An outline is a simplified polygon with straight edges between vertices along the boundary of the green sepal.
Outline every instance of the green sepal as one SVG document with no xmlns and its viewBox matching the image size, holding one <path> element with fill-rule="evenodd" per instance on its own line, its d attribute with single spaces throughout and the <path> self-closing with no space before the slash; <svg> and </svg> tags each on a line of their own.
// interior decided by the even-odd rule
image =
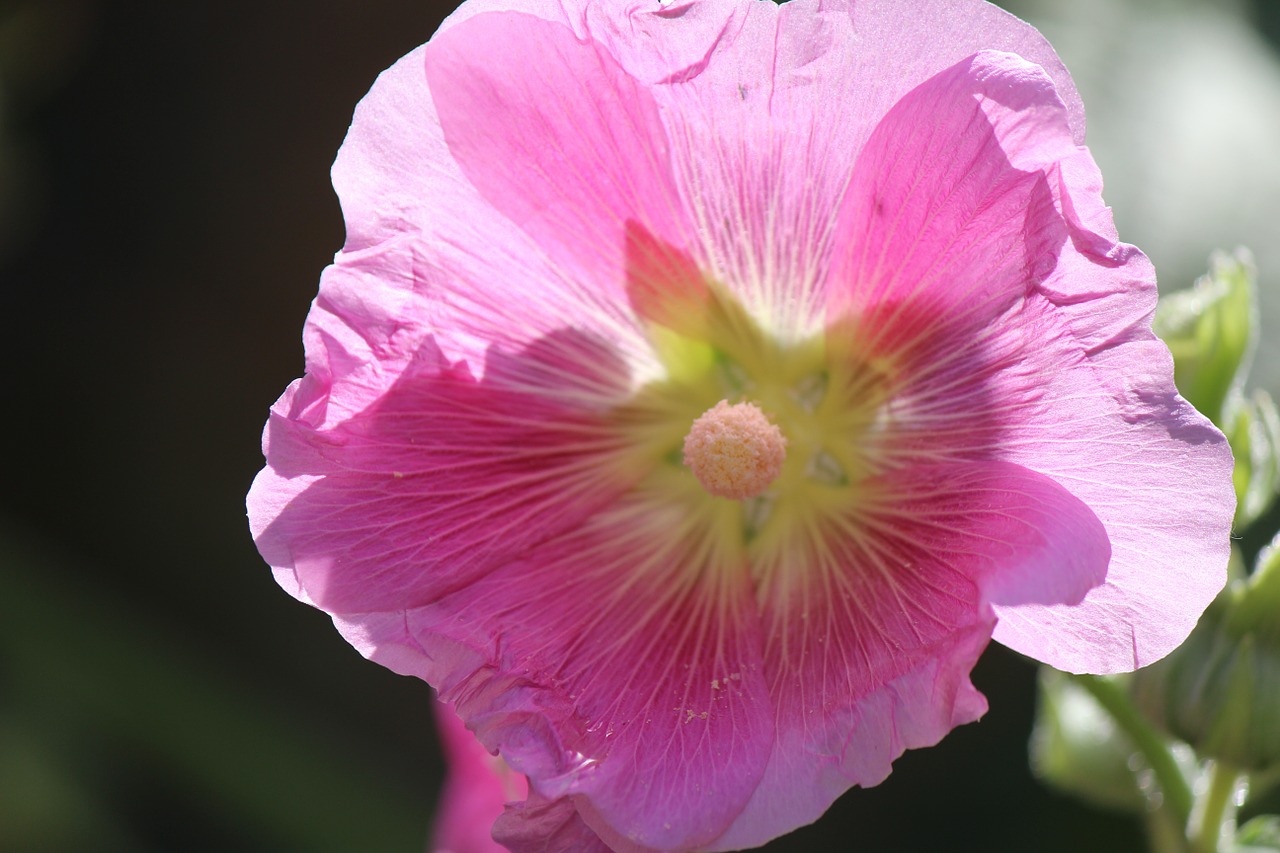
<svg viewBox="0 0 1280 853">
<path fill-rule="evenodd" d="M 1236 590 L 1232 609 L 1228 618 L 1228 628 L 1236 635 L 1255 634 L 1270 647 L 1280 648 L 1280 533 L 1259 554 L 1253 574 L 1245 582 L 1235 585 Z"/>
</svg>

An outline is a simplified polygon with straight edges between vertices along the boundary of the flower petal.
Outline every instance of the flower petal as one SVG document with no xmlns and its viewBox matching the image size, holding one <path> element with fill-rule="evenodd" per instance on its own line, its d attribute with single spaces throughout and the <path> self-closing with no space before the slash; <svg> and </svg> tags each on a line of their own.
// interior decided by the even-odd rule
<svg viewBox="0 0 1280 853">
<path fill-rule="evenodd" d="M 451 709 L 443 703 L 437 701 L 434 705 L 437 728 L 446 764 L 446 775 L 436 814 L 432 845 L 434 853 L 505 853 L 506 848 L 494 840 L 489 828 L 503 811 L 505 802 L 524 798 L 528 793 L 525 779 L 504 766 L 499 758 L 489 754 Z"/>
<path fill-rule="evenodd" d="M 976 721 L 988 710 L 985 698 L 971 685 L 969 674 L 989 640 L 989 623 L 966 628 L 947 644 L 934 649 L 934 656 L 921 655 L 918 667 L 877 688 L 844 709 L 830 729 L 829 739 L 815 750 L 813 726 L 781 728 L 768 767 L 755 794 L 736 823 L 709 850 L 728 851 L 757 846 L 765 840 L 817 820 L 836 798 L 854 785 L 872 786 L 888 775 L 890 764 L 906 750 L 934 745 L 955 727 Z M 854 778 L 854 772 L 867 772 L 865 776 Z"/>
<path fill-rule="evenodd" d="M 922 0 L 848 3 L 795 0 L 781 6 L 725 0 L 684 0 L 660 6 L 638 1 L 604 4 L 575 0 L 550 5 L 524 0 L 470 0 L 443 24 L 442 33 L 491 11 L 518 11 L 569 26 L 579 41 L 597 43 L 632 77 L 643 82 L 660 108 L 673 151 L 673 165 L 683 201 L 703 241 L 696 251 L 708 272 L 731 287 L 752 308 L 768 314 L 782 327 L 812 319 L 812 296 L 832 247 L 834 216 L 849 180 L 849 166 L 880 118 L 913 87 L 980 48 L 993 46 L 1016 53 L 1044 69 L 1066 106 L 1072 139 L 1083 140 L 1083 110 L 1072 81 L 1050 46 L 1035 29 L 990 4 L 968 0 Z M 655 230 L 665 241 L 683 245 L 670 234 Z"/>
<path fill-rule="evenodd" d="M 1073 225 L 1073 241 L 1057 274 L 1041 288 L 1046 298 L 1027 304 L 1028 323 L 1041 330 L 1042 344 L 1027 350 L 1024 376 L 991 386 L 1023 399 L 1028 376 L 1036 382 L 1036 405 L 1015 404 L 1020 417 L 1010 424 L 1001 456 L 1047 473 L 1091 507 L 1106 527 L 1113 551 L 1106 584 L 1090 592 L 1080 605 L 1030 604 L 1000 607 L 996 640 L 1061 669 L 1078 672 L 1126 672 L 1157 660 L 1181 643 L 1224 583 L 1234 503 L 1231 450 L 1221 434 L 1174 391 L 1170 352 L 1150 331 L 1150 312 L 1154 305 L 1154 277 L 1147 259 L 1133 248 L 1105 240 L 1109 213 L 1099 235 Z"/>
<path fill-rule="evenodd" d="M 618 853 L 585 824 L 571 800 L 567 798 L 548 799 L 533 791 L 528 799 L 522 802 L 508 804 L 506 811 L 498 818 L 493 827 L 493 837 L 512 853 L 557 853 L 561 851 L 576 853 Z"/>
<path fill-rule="evenodd" d="M 626 303 L 617 298 L 624 281 L 626 234 L 630 222 L 667 243 L 679 245 L 690 231 L 674 188 L 665 133 L 653 96 L 596 41 L 577 38 L 569 27 L 526 14 L 508 12 L 479 15 L 448 27 L 429 42 L 425 56 L 427 78 L 451 156 L 484 198 L 535 239 L 583 290 L 583 299 L 608 314 Z"/>
<path fill-rule="evenodd" d="M 991 600 L 1078 601 L 1103 579 L 1109 553 L 1104 530 L 1088 508 L 1049 478 L 1008 463 L 978 462 L 907 468 L 861 484 L 858 506 L 816 534 L 805 552 L 776 556 L 777 563 L 764 565 L 765 663 L 778 722 L 778 739 L 759 793 L 715 850 L 755 844 L 816 818 L 851 785 L 874 785 L 888 775 L 891 763 L 906 749 L 934 744 L 956 725 L 976 719 L 986 708 L 967 677 L 992 632 Z"/>
<path fill-rule="evenodd" d="M 264 442 L 268 465 L 255 481 L 248 500 L 258 547 L 288 591 L 333 613 L 402 609 L 437 598 L 546 538 L 575 525 L 629 485 L 606 464 L 617 440 L 603 427 L 601 408 L 625 393 L 628 377 L 605 345 L 572 331 L 546 339 L 517 354 L 491 353 L 487 381 L 478 383 L 464 366 L 448 364 L 429 336 L 416 338 L 419 347 L 392 372 L 393 358 L 369 358 L 363 373 L 344 364 L 352 355 L 336 336 L 366 342 L 364 335 L 323 310 L 323 292 L 309 328 L 326 347 L 309 346 L 309 356 L 324 363 L 275 404 Z M 367 396 L 377 397 L 363 409 L 352 411 Z M 333 411 L 351 412 L 335 422 Z"/>
<path fill-rule="evenodd" d="M 518 347 L 570 324 L 615 342 L 629 360 L 641 363 L 648 353 L 633 319 L 605 305 L 608 301 L 573 278 L 529 234 L 516 227 L 471 184 L 451 154 L 427 83 L 425 45 L 383 72 L 356 109 L 351 126 L 333 167 L 333 182 L 341 201 L 348 237 L 337 267 L 378 268 L 365 277 L 363 299 L 369 304 L 386 306 L 397 323 L 415 321 L 424 327 L 450 360 L 466 360 L 478 369 L 491 342 L 507 341 Z"/>
<path fill-rule="evenodd" d="M 1075 153 L 1065 109 L 1044 71 L 1013 55 L 983 51 L 921 84 L 895 105 L 880 123 L 860 155 L 840 215 L 841 244 L 828 288 L 829 311 L 863 316 L 889 348 L 900 351 L 938 334 L 961 341 L 987 326 L 1052 270 L 1066 234 L 1047 175 L 1040 171 Z M 912 307 L 906 316 L 918 322 L 904 321 L 903 305 Z"/>
<path fill-rule="evenodd" d="M 758 619 L 747 572 L 691 528 L 687 508 L 634 500 L 622 502 L 539 548 L 536 557 L 509 564 L 436 603 L 395 618 L 375 615 L 348 620 L 343 629 L 366 653 L 431 679 L 487 746 L 497 749 L 513 768 L 528 775 L 532 790 L 547 800 L 570 798 L 586 824 L 613 848 L 691 849 L 710 843 L 732 823 L 758 783 L 773 739 L 773 723 L 760 667 Z"/>
<path fill-rule="evenodd" d="M 787 4 L 743 3 L 738 0 L 675 0 L 660 5 L 641 0 L 600 3 L 593 0 L 561 0 L 553 5 L 538 0 L 468 0 L 443 23 L 441 31 L 478 15 L 496 11 L 515 11 L 570 25 L 579 37 L 588 36 L 604 45 L 629 73 L 647 84 L 704 89 L 703 96 L 740 100 L 735 83 L 748 81 L 766 84 L 774 106 L 778 95 L 790 89 L 802 89 L 811 109 L 846 112 L 847 117 L 882 115 L 911 88 L 976 51 L 991 48 L 1014 53 L 1045 69 L 1068 105 L 1075 140 L 1084 140 L 1084 111 L 1072 80 L 1052 47 L 1034 27 L 984 0 L 791 0 Z M 843 149 L 854 155 L 872 126 L 866 126 L 862 137 L 841 139 Z"/>
<path fill-rule="evenodd" d="M 633 4 L 594 4 L 582 15 L 587 29 L 636 77 L 650 82 L 667 126 L 682 194 L 696 222 L 705 266 L 753 310 L 785 330 L 816 321 L 814 295 L 833 248 L 835 215 L 850 179 L 850 166 L 878 122 L 911 88 L 984 46 L 1010 50 L 1045 68 L 1066 103 L 1073 139 L 1083 139 L 1083 112 L 1068 75 L 1045 40 L 1031 27 L 988 4 L 963 0 L 843 3 L 795 1 L 788 3 L 679 2 L 663 7 L 633 8 Z M 659 57 L 660 70 L 648 71 Z"/>
<path fill-rule="evenodd" d="M 991 49 L 1014 54 L 1044 71 L 1065 105 L 1073 142 L 1083 144 L 1085 137 L 1085 110 L 1070 76 L 1050 44 L 1034 27 L 990 3 L 973 0 L 852 0 L 847 7 L 858 37 L 854 68 L 844 84 L 855 101 L 850 108 L 857 114 L 882 115 L 912 88 L 977 51 Z M 885 67 L 893 68 L 893 74 L 884 74 Z"/>
</svg>

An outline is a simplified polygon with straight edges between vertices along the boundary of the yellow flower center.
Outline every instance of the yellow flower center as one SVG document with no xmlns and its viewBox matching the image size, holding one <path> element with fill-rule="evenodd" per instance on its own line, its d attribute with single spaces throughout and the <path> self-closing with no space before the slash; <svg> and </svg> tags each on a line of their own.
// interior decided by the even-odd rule
<svg viewBox="0 0 1280 853">
<path fill-rule="evenodd" d="M 680 311 L 666 311 L 647 330 L 662 371 L 638 387 L 631 398 L 611 413 L 619 437 L 618 474 L 635 483 L 630 502 L 652 526 L 651 535 L 675 542 L 696 542 L 703 561 L 726 568 L 747 566 L 756 579 L 789 577 L 792 568 L 832 559 L 826 543 L 832 530 L 842 529 L 870 496 L 868 483 L 888 461 L 884 440 L 892 434 L 894 365 L 862 345 L 872 338 L 850 319 L 800 336 L 779 334 L 716 284 L 709 284 L 703 304 Z"/>
<path fill-rule="evenodd" d="M 781 431 L 754 403 L 744 402 L 731 405 L 724 399 L 695 420 L 683 443 L 683 460 L 706 491 L 713 496 L 738 500 L 757 497 L 764 493 L 779 475 L 786 457 L 786 440 Z"/>
</svg>

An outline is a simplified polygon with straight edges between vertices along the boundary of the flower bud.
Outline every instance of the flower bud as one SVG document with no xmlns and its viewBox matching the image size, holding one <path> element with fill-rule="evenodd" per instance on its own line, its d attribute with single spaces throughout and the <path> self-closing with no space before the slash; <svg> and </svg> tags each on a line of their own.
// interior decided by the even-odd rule
<svg viewBox="0 0 1280 853">
<path fill-rule="evenodd" d="M 1136 673 L 1131 683 L 1134 698 L 1144 712 L 1174 735 L 1190 743 L 1201 756 L 1215 758 L 1242 770 L 1259 771 L 1280 765 L 1280 536 L 1260 556 L 1256 570 L 1250 578 L 1233 580 L 1208 609 L 1184 645 L 1164 659 Z"/>
<path fill-rule="evenodd" d="M 1200 411 L 1219 425 L 1225 424 L 1229 394 L 1244 383 L 1257 345 L 1259 322 L 1255 265 L 1247 250 L 1239 249 L 1234 254 L 1214 253 L 1208 273 L 1197 280 L 1194 287 L 1162 298 L 1156 312 L 1154 329 L 1170 348 L 1175 360 L 1175 382 L 1180 393 Z"/>
</svg>

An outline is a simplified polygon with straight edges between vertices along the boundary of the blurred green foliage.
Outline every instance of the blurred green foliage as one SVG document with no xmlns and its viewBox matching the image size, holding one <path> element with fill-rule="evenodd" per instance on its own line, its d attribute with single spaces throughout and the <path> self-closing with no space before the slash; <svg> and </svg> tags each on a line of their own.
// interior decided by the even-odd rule
<svg viewBox="0 0 1280 853">
<path fill-rule="evenodd" d="M 1236 837 L 1237 846 L 1232 853 L 1273 853 L 1280 848 L 1280 817 L 1270 816 L 1259 816 L 1242 825 Z"/>
<path fill-rule="evenodd" d="M 49 548 L 32 548 L 11 530 L 0 525 L 0 695 L 7 697 L 0 709 L 0 850 L 130 851 L 149 848 L 112 804 L 113 795 L 129 796 L 128 788 L 153 784 L 138 774 L 159 774 L 173 802 L 152 801 L 150 821 L 162 822 L 179 816 L 164 814 L 183 799 L 200 801 L 213 814 L 234 815 L 234 830 L 222 843 L 243 850 L 419 850 L 426 834 L 426 807 L 381 775 L 373 757 L 351 756 L 295 708 L 284 707 L 164 627 L 164 622 L 104 588 L 70 581 L 77 575 L 51 557 Z M 210 849 L 206 839 L 192 839 L 187 849 Z"/>
<path fill-rule="evenodd" d="M 1130 759 L 1136 751 L 1131 741 L 1087 691 L 1064 674 L 1047 667 L 1041 667 L 1039 677 L 1040 692 L 1030 751 L 1032 770 L 1041 780 L 1098 808 L 1137 813 L 1145 807 L 1145 800 L 1135 783 Z"/>
</svg>

